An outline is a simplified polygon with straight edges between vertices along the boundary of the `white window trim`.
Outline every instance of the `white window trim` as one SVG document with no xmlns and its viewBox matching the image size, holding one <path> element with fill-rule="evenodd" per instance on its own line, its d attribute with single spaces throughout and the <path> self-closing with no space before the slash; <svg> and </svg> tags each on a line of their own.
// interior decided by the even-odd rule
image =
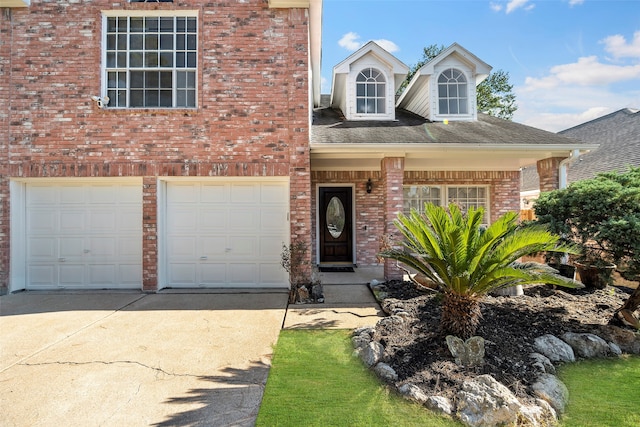
<svg viewBox="0 0 640 427">
<path fill-rule="evenodd" d="M 387 69 L 380 64 L 375 64 L 367 63 L 353 70 L 349 83 L 351 86 L 348 97 L 348 103 L 352 112 L 346 120 L 357 120 L 388 121 L 395 120 L 395 103 L 394 83 L 393 76 L 390 77 Z M 377 114 L 357 113 L 357 78 L 363 70 L 371 68 L 381 73 L 385 80 L 385 105 L 386 113 L 382 114 Z"/>
<path fill-rule="evenodd" d="M 440 68 L 439 66 L 434 74 L 431 85 L 432 100 L 431 107 L 433 114 L 433 121 L 440 121 L 447 120 L 452 121 L 467 121 L 477 119 L 476 102 L 476 93 L 475 80 L 470 70 L 465 67 L 462 67 L 456 64 L 445 64 Z M 449 69 L 454 69 L 462 73 L 467 81 L 467 109 L 468 113 L 464 114 L 441 114 L 439 107 L 439 95 L 438 80 L 441 74 Z"/>
<path fill-rule="evenodd" d="M 488 225 L 491 219 L 491 200 L 490 185 L 478 185 L 456 184 L 436 185 L 432 185 L 428 183 L 420 184 L 403 184 L 403 197 L 405 188 L 414 186 L 419 187 L 432 187 L 440 189 L 440 206 L 449 206 L 449 199 L 448 194 L 450 188 L 484 188 L 486 192 L 486 204 L 484 207 L 485 213 L 484 213 L 486 221 L 483 221 L 483 225 Z M 403 207 L 403 214 L 409 214 L 404 209 Z M 421 213 L 423 211 L 422 206 L 420 210 Z"/>
<path fill-rule="evenodd" d="M 199 107 L 199 84 L 201 72 L 200 61 L 201 50 L 200 47 L 201 24 L 198 10 L 101 10 L 102 15 L 101 42 L 100 91 L 103 98 L 107 96 L 108 89 L 107 72 L 107 19 L 113 17 L 145 17 L 149 16 L 166 17 L 193 17 L 197 18 L 197 37 L 196 41 L 198 54 L 196 59 L 195 78 L 195 107 L 189 107 L 116 107 L 107 104 L 107 108 L 120 111 L 135 110 L 159 110 L 166 111 L 197 110 Z M 175 98 L 176 87 L 174 82 L 172 90 Z M 128 93 L 130 88 L 126 88 Z"/>
</svg>

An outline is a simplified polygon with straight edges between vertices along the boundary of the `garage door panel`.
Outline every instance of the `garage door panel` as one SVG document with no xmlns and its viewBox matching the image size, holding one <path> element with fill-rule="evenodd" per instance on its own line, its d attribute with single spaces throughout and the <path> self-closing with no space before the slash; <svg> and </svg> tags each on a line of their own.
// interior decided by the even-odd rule
<svg viewBox="0 0 640 427">
<path fill-rule="evenodd" d="M 172 183 L 172 185 L 167 188 L 167 197 L 170 202 L 175 204 L 196 203 L 197 199 L 197 189 L 193 185 L 189 184 Z"/>
<path fill-rule="evenodd" d="M 175 209 L 172 214 L 168 219 L 168 221 L 172 229 L 179 233 L 185 231 L 192 230 L 194 223 L 197 223 L 197 213 L 192 209 L 183 209 Z"/>
<path fill-rule="evenodd" d="M 257 185 L 249 183 L 246 184 L 242 183 L 235 183 L 231 185 L 230 202 L 240 204 L 254 204 L 259 201 L 259 188 Z"/>
<path fill-rule="evenodd" d="M 289 196 L 287 187 L 279 184 L 263 183 L 261 187 L 260 203 L 263 205 L 274 204 L 281 204 L 282 201 L 287 201 Z"/>
<path fill-rule="evenodd" d="M 200 187 L 200 202 L 204 203 L 221 204 L 219 203 L 227 204 L 229 201 L 229 185 L 222 183 L 203 183 Z"/>
<path fill-rule="evenodd" d="M 60 203 L 63 205 L 83 205 L 87 199 L 88 193 L 85 193 L 85 185 L 67 185 L 63 187 L 59 187 L 60 195 Z"/>
<path fill-rule="evenodd" d="M 102 237 L 100 238 L 95 238 L 91 239 L 88 245 L 88 254 L 91 256 L 106 258 L 114 258 L 118 255 L 117 248 L 117 242 L 115 238 L 109 237 Z"/>
<path fill-rule="evenodd" d="M 88 271 L 90 283 L 95 286 L 103 285 L 111 287 L 117 283 L 116 266 L 112 264 L 98 265 L 93 264 L 88 267 Z"/>
<path fill-rule="evenodd" d="M 234 285 L 258 285 L 258 272 L 257 265 L 253 263 L 229 263 L 229 282 Z"/>
<path fill-rule="evenodd" d="M 85 278 L 85 266 L 81 264 L 61 264 L 59 267 L 59 282 L 61 287 L 73 286 L 74 287 L 85 287 L 87 282 Z"/>
<path fill-rule="evenodd" d="M 59 245 L 59 250 L 58 252 L 60 257 L 82 257 L 84 253 L 85 246 L 83 237 L 67 238 L 62 237 L 58 239 Z"/>
<path fill-rule="evenodd" d="M 228 226 L 230 212 L 228 210 L 217 207 L 204 206 L 199 210 L 198 223 L 199 228 L 204 231 L 209 230 L 225 230 Z M 191 226 L 193 226 L 192 222 Z"/>
<path fill-rule="evenodd" d="M 88 223 L 92 233 L 117 233 L 117 220 L 116 222 L 117 213 L 111 210 L 101 209 L 99 210 L 93 209 L 89 211 L 89 219 Z"/>
<path fill-rule="evenodd" d="M 229 228 L 231 232 L 253 232 L 251 233 L 259 232 L 260 224 L 259 220 L 260 218 L 259 207 L 253 207 L 249 210 L 244 209 L 236 211 L 229 219 Z"/>
<path fill-rule="evenodd" d="M 223 256 L 227 251 L 227 240 L 226 236 L 202 236 L 199 240 L 199 249 L 198 256 L 206 256 L 209 258 L 216 256 Z"/>
<path fill-rule="evenodd" d="M 166 243 L 166 286 L 172 287 L 189 286 L 202 287 L 287 286 L 286 272 L 280 265 L 282 242 L 288 241 L 289 223 L 287 218 L 289 193 L 287 182 L 221 181 L 212 182 L 167 182 Z M 197 236 L 197 250 L 192 254 L 188 250 L 176 251 L 176 247 L 184 246 L 183 239 Z M 191 212 L 197 219 L 176 220 L 183 211 Z M 187 273 L 188 265 L 194 268 L 192 273 Z M 195 194 L 194 198 L 184 196 Z"/>
<path fill-rule="evenodd" d="M 259 254 L 259 245 L 258 247 L 259 240 L 259 236 L 231 236 L 229 240 L 231 251 L 228 252 L 230 256 L 234 258 L 243 257 L 256 258 Z"/>
<path fill-rule="evenodd" d="M 201 279 L 199 284 L 205 286 L 224 286 L 227 281 L 227 265 L 224 263 L 207 263 L 200 266 Z"/>
<path fill-rule="evenodd" d="M 29 238 L 27 246 L 27 253 L 28 257 L 35 259 L 42 260 L 51 260 L 52 258 L 56 258 L 57 252 L 57 242 L 49 238 Z"/>
<path fill-rule="evenodd" d="M 170 244 L 168 248 L 169 253 L 172 258 L 188 257 L 193 258 L 196 256 L 197 250 L 197 240 L 196 236 L 182 236 L 178 237 L 170 237 Z"/>
<path fill-rule="evenodd" d="M 100 183 L 81 179 L 76 182 L 27 183 L 25 201 L 28 214 L 26 224 L 27 249 L 26 253 L 27 289 L 51 289 L 69 287 L 80 289 L 88 288 L 123 288 L 142 287 L 142 186 L 134 183 Z"/>
<path fill-rule="evenodd" d="M 57 213 L 47 210 L 42 210 L 30 209 L 27 213 L 27 226 L 31 231 L 30 235 L 50 235 L 54 233 L 57 228 L 58 221 L 58 217 Z"/>
<path fill-rule="evenodd" d="M 27 271 L 28 280 L 31 285 L 37 287 L 41 288 L 43 286 L 50 286 L 53 284 L 57 283 L 57 265 L 49 264 L 47 265 L 32 265 L 28 266 Z"/>
<path fill-rule="evenodd" d="M 194 262 L 190 263 L 171 263 L 169 266 L 170 275 L 169 279 L 171 283 L 178 285 L 196 286 L 196 272 L 197 264 Z"/>
</svg>

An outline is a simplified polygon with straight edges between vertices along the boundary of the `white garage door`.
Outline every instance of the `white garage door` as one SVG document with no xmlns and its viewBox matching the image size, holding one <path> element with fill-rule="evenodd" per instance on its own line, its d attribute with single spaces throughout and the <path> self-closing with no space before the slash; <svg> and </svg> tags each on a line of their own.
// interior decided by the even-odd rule
<svg viewBox="0 0 640 427">
<path fill-rule="evenodd" d="M 167 207 L 166 214 L 166 287 L 285 287 L 289 283 L 286 273 L 280 265 L 280 256 L 283 242 L 288 242 L 289 231 L 288 214 L 288 184 L 284 182 L 209 181 L 205 182 L 168 182 L 166 192 Z"/>
<path fill-rule="evenodd" d="M 95 289 L 142 288 L 142 186 L 138 184 L 103 184 L 75 182 L 61 184 L 31 183 L 26 185 L 26 289 Z"/>
</svg>

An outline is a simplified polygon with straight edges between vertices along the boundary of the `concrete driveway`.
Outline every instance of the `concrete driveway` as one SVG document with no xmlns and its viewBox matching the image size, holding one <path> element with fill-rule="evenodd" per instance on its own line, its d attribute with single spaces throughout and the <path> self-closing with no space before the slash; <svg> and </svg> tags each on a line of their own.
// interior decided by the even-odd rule
<svg viewBox="0 0 640 427">
<path fill-rule="evenodd" d="M 31 293 L 0 296 L 0 426 L 252 426 L 255 421 L 268 373 L 271 355 L 285 316 L 287 293 L 206 294 L 76 293 Z"/>
</svg>

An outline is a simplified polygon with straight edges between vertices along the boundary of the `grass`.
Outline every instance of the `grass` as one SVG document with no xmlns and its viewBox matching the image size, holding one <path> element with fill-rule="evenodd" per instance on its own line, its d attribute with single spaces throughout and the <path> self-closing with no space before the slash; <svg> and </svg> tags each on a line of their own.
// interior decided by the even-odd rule
<svg viewBox="0 0 640 427">
<path fill-rule="evenodd" d="M 423 426 L 444 427 L 461 425 L 453 420 L 435 415 L 419 405 L 408 401 L 385 387 L 357 358 L 353 357 L 349 330 L 283 330 L 279 337 L 256 426 L 389 426 Z M 558 373 L 569 389 L 570 403 L 559 424 L 563 427 L 598 427 L 603 426 L 630 427 L 640 426 L 640 357 L 627 357 L 616 360 L 589 360 L 563 366 Z"/>
<path fill-rule="evenodd" d="M 640 426 L 640 357 L 626 357 L 618 360 L 588 360 L 566 365 L 560 369 L 559 376 L 569 390 L 570 398 L 566 413 L 562 418 L 561 427 L 592 427 L 600 426 L 633 427 Z"/>
<path fill-rule="evenodd" d="M 283 330 L 279 337 L 256 426 L 374 426 L 431 426 L 436 427 L 461 426 L 456 422 L 436 415 L 390 391 L 362 364 L 358 358 L 353 357 L 349 330 L 323 330 L 305 331 Z"/>
</svg>

